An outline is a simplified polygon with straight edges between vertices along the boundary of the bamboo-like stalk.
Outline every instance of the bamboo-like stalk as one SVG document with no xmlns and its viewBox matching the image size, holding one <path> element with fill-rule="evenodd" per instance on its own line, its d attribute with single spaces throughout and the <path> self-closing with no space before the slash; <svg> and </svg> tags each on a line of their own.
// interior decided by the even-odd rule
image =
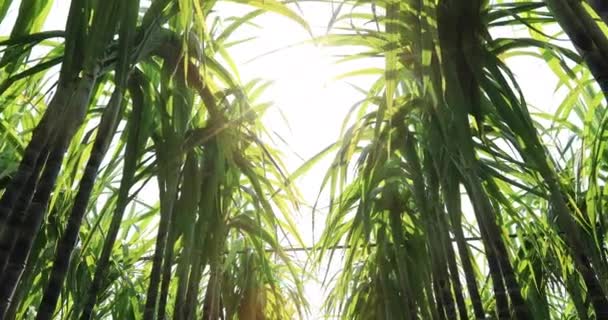
<svg viewBox="0 0 608 320">
<path fill-rule="evenodd" d="M 426 196 L 426 188 L 422 172 L 425 172 L 428 177 L 428 170 L 432 170 L 427 162 L 423 168 L 417 153 L 413 135 L 402 129 L 405 140 L 404 153 L 407 161 L 411 168 L 415 200 L 417 205 L 422 213 L 423 217 L 425 233 L 429 235 L 433 234 L 437 234 L 436 225 L 436 212 L 432 206 L 433 200 Z M 443 255 L 438 244 L 431 237 L 427 237 L 427 244 L 433 276 L 433 288 L 435 292 L 435 298 L 437 303 L 438 313 L 440 317 L 447 316 L 448 319 L 453 319 L 455 316 L 454 302 L 450 290 L 450 283 Z M 427 155 L 425 161 L 430 162 Z M 434 186 L 427 186 L 432 190 Z"/>
<path fill-rule="evenodd" d="M 49 280 L 44 292 L 36 317 L 39 320 L 51 319 L 53 315 L 68 269 L 81 225 L 88 206 L 90 197 L 94 187 L 100 165 L 105 156 L 116 130 L 116 123 L 121 110 L 123 93 L 122 95 L 121 89 L 117 88 L 112 95 L 102 117 L 92 151 L 80 183 L 79 189 L 72 208 L 65 231 L 59 240 L 57 246 L 53 265 Z"/>
<path fill-rule="evenodd" d="M 440 42 L 442 46 L 442 53 L 447 92 L 446 97 L 447 101 L 451 106 L 455 131 L 454 135 L 464 142 L 458 151 L 461 163 L 459 164 L 465 187 L 471 199 L 484 241 L 488 263 L 493 280 L 499 318 L 504 319 L 511 318 L 508 304 L 503 297 L 505 289 L 502 285 L 503 277 L 507 286 L 506 290 L 511 299 L 517 318 L 529 318 L 529 312 L 521 295 L 521 289 L 513 276 L 513 269 L 508 259 L 508 255 L 503 241 L 500 237 L 501 231 L 496 223 L 495 212 L 477 175 L 476 170 L 477 165 L 472 145 L 467 113 L 471 112 L 475 114 L 479 108 L 479 88 L 475 79 L 477 74 L 468 64 L 468 59 L 463 55 L 468 51 L 470 56 L 475 54 L 477 33 L 476 26 L 470 27 L 474 22 L 462 17 L 472 17 L 480 12 L 474 7 L 448 0 L 444 0 L 438 7 L 438 19 Z M 458 36 L 453 33 L 457 30 L 463 35 Z"/>
<path fill-rule="evenodd" d="M 207 264 L 207 257 L 201 252 L 202 248 L 199 250 L 194 250 L 195 253 L 190 272 L 188 286 L 186 294 L 185 305 L 184 303 L 185 310 L 182 314 L 182 319 L 192 319 L 197 318 L 197 311 L 199 292 L 201 280 L 204 268 Z"/>
<path fill-rule="evenodd" d="M 501 233 L 496 221 L 497 213 L 493 207 L 482 185 L 478 171 L 478 161 L 475 156 L 468 118 L 470 112 L 480 123 L 480 89 L 477 79 L 482 72 L 481 65 L 474 65 L 480 55 L 480 28 L 482 24 L 479 20 L 482 2 L 474 1 L 463 3 L 451 0 L 442 0 L 438 6 L 438 26 L 446 90 L 446 101 L 450 106 L 449 111 L 452 117 L 453 132 L 449 132 L 463 143 L 458 150 L 451 150 L 458 154 L 458 167 L 468 194 L 471 199 L 483 238 L 496 296 L 499 318 L 511 318 L 508 304 L 504 301 L 499 301 L 505 293 L 500 283 L 504 280 L 506 291 L 512 303 L 516 318 L 525 319 L 530 318 L 530 312 L 521 294 L 521 289 L 515 277 L 504 242 L 500 237 Z"/>
<path fill-rule="evenodd" d="M 38 261 L 28 263 L 22 275 L 13 297 L 13 301 L 5 314 L 5 319 L 9 320 L 13 320 L 17 319 L 17 314 L 20 306 L 23 306 L 25 297 L 31 292 L 31 288 L 35 281 L 37 275 L 36 271 L 45 263 L 39 259 Z M 32 248 L 31 256 L 36 257 L 43 251 L 47 240 L 41 237 L 37 237 Z"/>
<path fill-rule="evenodd" d="M 187 204 L 184 199 L 183 209 L 183 213 L 188 216 L 188 221 L 191 223 L 186 223 L 186 228 L 183 233 L 182 240 L 184 244 L 181 252 L 182 252 L 178 265 L 176 275 L 178 279 L 178 284 L 174 307 L 173 316 L 174 320 L 180 320 L 185 319 L 186 306 L 185 303 L 188 287 L 190 268 L 192 264 L 194 245 L 194 234 L 196 226 L 195 222 L 197 210 L 196 210 L 200 195 L 201 177 L 199 165 L 195 155 L 192 151 L 187 157 L 184 169 L 185 174 L 182 197 L 190 199 Z"/>
<path fill-rule="evenodd" d="M 125 149 L 125 158 L 117 200 L 108 231 L 103 244 L 102 251 L 99 257 L 92 282 L 87 292 L 84 305 L 80 319 L 85 320 L 91 319 L 98 295 L 107 270 L 109 266 L 110 258 L 113 247 L 116 241 L 124 213 L 129 202 L 129 191 L 133 184 L 141 148 L 139 144 L 143 135 L 144 128 L 141 125 L 144 111 L 144 103 L 143 94 L 137 80 L 141 78 L 140 72 L 134 72 L 130 81 L 129 90 L 133 106 L 128 125 L 129 132 Z M 78 306 L 76 306 L 76 314 L 79 315 Z"/>
<path fill-rule="evenodd" d="M 5 226 L 4 220 L 8 218 L 14 221 L 20 219 L 26 222 L 35 223 L 43 219 L 47 205 L 44 199 L 48 199 L 53 188 L 57 173 L 53 176 L 47 167 L 60 170 L 63 154 L 59 157 L 58 153 L 64 153 L 73 135 L 84 119 L 92 87 L 95 82 L 95 75 L 85 71 L 82 78 L 74 75 L 78 73 L 76 69 L 82 61 L 64 62 L 60 72 L 57 90 L 40 122 L 36 127 L 31 140 L 26 149 L 17 173 L 0 201 L 0 230 L 1 238 L 6 238 L 5 232 L 11 232 L 10 236 L 15 242 L 15 247 L 12 251 L 10 261 L 22 261 L 17 264 L 25 263 L 31 246 L 38 230 L 24 235 L 24 230 L 36 227 L 27 225 L 13 228 L 9 231 L 3 230 Z M 36 165 L 43 149 L 48 143 L 49 139 L 54 139 L 58 134 L 57 145 L 49 147 L 55 155 L 48 159 L 60 163 L 46 163 L 48 180 L 41 180 L 33 200 L 43 200 L 28 207 L 27 203 L 16 204 L 20 208 L 28 208 L 26 214 L 36 214 L 41 216 L 17 217 L 22 213 L 18 212 L 11 214 L 15 201 L 18 197 L 24 201 L 29 201 L 29 196 L 18 196 L 23 192 L 35 192 L 31 190 L 21 191 L 31 176 L 37 176 L 41 173 L 32 170 Z M 23 268 L 7 265 L 8 270 L 0 275 L 5 279 L 6 289 L 3 293 L 2 299 L 9 299 L 8 292 L 12 296 Z M 73 32 L 71 26 L 81 27 L 82 17 L 81 7 L 82 3 L 75 0 L 71 5 L 66 28 Z M 66 55 L 68 61 L 74 57 L 74 49 L 81 38 L 74 36 L 69 36 L 66 45 Z M 49 195 L 43 194 L 38 190 L 45 190 Z M 64 145 L 64 150 L 56 149 Z M 17 248 L 23 252 L 16 252 Z M 55 131 L 64 131 L 59 134 Z M 68 112 L 68 107 L 73 107 Z"/>
<path fill-rule="evenodd" d="M 44 312 L 39 312 L 37 317 L 51 318 L 68 269 L 69 263 L 82 221 L 87 210 L 89 199 L 93 190 L 98 170 L 116 132 L 120 115 L 124 104 L 123 99 L 130 74 L 130 53 L 134 29 L 137 23 L 137 14 L 139 7 L 139 1 L 135 0 L 117 5 L 115 1 L 110 3 L 121 10 L 119 47 L 118 52 L 118 62 L 116 66 L 115 89 L 102 116 L 93 149 L 83 175 L 70 217 L 65 231 L 59 242 L 51 276 L 43 297 L 40 308 Z M 130 172 L 123 173 L 127 181 L 123 184 L 129 186 L 124 189 L 121 183 L 120 211 L 120 219 L 125 208 L 129 189 L 135 169 L 135 164 L 130 150 L 127 150 L 125 157 L 132 162 L 125 165 L 126 170 L 133 170 Z M 96 271 L 95 277 L 89 291 L 88 302 L 86 311 L 89 316 L 94 306 L 100 279 Z M 116 26 L 116 22 L 108 24 L 108 30 Z M 105 270 L 105 263 L 100 263 L 102 274 Z M 111 250 L 111 244 L 109 249 L 102 253 L 106 253 L 108 258 Z M 77 317 L 79 304 L 76 305 L 76 315 Z M 111 242 L 116 238 L 116 229 Z"/>
<path fill-rule="evenodd" d="M 432 282 L 432 287 L 433 291 L 432 292 L 434 298 L 435 306 L 435 311 L 434 318 L 440 320 L 446 320 L 446 312 L 443 291 L 443 289 L 437 277 L 433 277 Z M 437 274 L 435 271 L 433 275 Z M 435 262 L 430 262 L 433 263 Z"/>
<path fill-rule="evenodd" d="M 460 319 L 468 319 L 467 310 L 463 295 L 463 291 L 453 248 L 449 235 L 449 226 L 444 206 L 443 199 L 440 195 L 440 181 L 437 173 L 434 171 L 430 174 L 434 177 L 428 180 L 433 181 L 433 192 L 437 194 L 437 196 L 434 200 L 437 213 L 436 221 L 436 226 L 440 239 L 440 243 L 447 266 L 446 272 L 449 272 L 450 280 L 457 309 Z"/>
<path fill-rule="evenodd" d="M 405 307 L 406 305 L 405 317 L 411 319 L 416 319 L 417 312 L 409 277 L 407 267 L 407 261 L 405 256 L 401 247 L 405 242 L 402 235 L 403 227 L 401 221 L 401 213 L 396 199 L 391 199 L 392 201 L 390 216 L 389 216 L 392 234 L 395 239 L 395 253 L 397 257 L 397 262 L 398 270 L 397 274 L 401 286 L 403 297 Z"/>
<path fill-rule="evenodd" d="M 220 311 L 218 306 L 219 304 L 219 299 L 220 291 L 219 293 L 220 270 L 220 266 L 218 262 L 213 261 L 218 258 L 212 258 L 209 264 L 210 269 L 209 272 L 209 278 L 206 289 L 205 297 L 203 303 L 201 320 L 214 320 L 219 319 L 219 315 Z"/>
<path fill-rule="evenodd" d="M 586 0 L 589 5 L 593 8 L 597 15 L 601 18 L 604 23 L 608 25 L 608 6 L 605 1 L 599 0 Z"/>
<path fill-rule="evenodd" d="M 494 218 L 485 213 L 494 211 L 485 196 L 485 192 L 481 186 L 478 178 L 472 175 L 465 175 L 465 187 L 473 204 L 475 215 L 477 219 L 486 251 L 486 255 L 494 289 L 494 293 L 497 304 L 497 311 L 499 319 L 511 319 L 511 314 L 507 298 L 507 295 L 521 295 L 521 291 L 518 287 L 517 283 L 510 285 L 516 285 L 516 287 L 505 287 L 507 284 L 504 278 L 505 271 L 513 268 L 508 261 L 508 255 L 503 241 L 500 237 L 501 232 Z M 520 318 L 525 320 L 525 316 Z"/>
<path fill-rule="evenodd" d="M 215 138 L 208 143 L 205 154 L 202 167 L 204 177 L 201 186 L 201 196 L 199 200 L 198 207 L 199 216 L 196 224 L 194 246 L 192 254 L 194 255 L 190 272 L 188 285 L 185 302 L 186 309 L 183 315 L 183 319 L 197 318 L 197 303 L 202 275 L 204 268 L 209 262 L 209 253 L 204 250 L 210 247 L 210 235 L 209 230 L 217 222 L 216 203 L 216 199 L 218 192 L 222 172 L 218 172 L 221 167 L 218 162 L 222 160 L 219 158 Z"/>
<path fill-rule="evenodd" d="M 195 264 L 197 259 L 192 257 L 193 255 L 193 247 L 195 224 L 193 223 L 185 233 L 183 238 L 185 243 L 179 263 L 177 271 L 178 283 L 177 294 L 175 299 L 173 315 L 174 315 L 173 320 L 180 320 L 187 319 L 188 308 L 186 302 L 190 281 L 191 268 Z"/>
<path fill-rule="evenodd" d="M 22 227 L 22 231 L 19 235 L 17 239 L 5 271 L 0 279 L 0 320 L 4 317 L 5 313 L 12 303 L 20 303 L 12 300 L 16 287 L 23 272 L 29 256 L 31 247 L 34 240 L 42 223 L 48 202 L 57 177 L 60 170 L 67 142 L 65 137 L 60 137 L 57 145 L 50 154 L 34 197 L 28 210 Z"/>
<path fill-rule="evenodd" d="M 426 299 L 428 303 L 427 304 L 428 310 L 427 315 L 431 315 L 430 316 L 429 318 L 434 319 L 439 319 L 438 308 L 433 305 L 434 299 L 432 286 L 432 282 L 430 279 L 426 279 L 428 280 L 423 282 Z"/>
<path fill-rule="evenodd" d="M 447 229 L 444 225 L 442 205 L 439 194 L 439 184 L 434 161 L 431 149 L 426 152 L 424 158 L 424 166 L 426 174 L 427 189 L 429 208 L 431 214 L 431 230 L 437 235 L 438 239 L 433 245 L 435 252 L 436 258 L 435 258 L 439 274 L 442 276 L 442 292 L 444 301 L 448 302 L 446 309 L 446 315 L 448 319 L 456 319 L 455 301 L 451 289 L 451 282 L 448 261 L 446 260 L 447 254 L 445 251 L 445 244 L 447 240 Z M 427 135 L 426 138 L 430 143 L 430 139 Z"/>
<path fill-rule="evenodd" d="M 608 64 L 605 59 L 608 54 L 608 39 L 578 2 L 555 0 L 545 0 L 547 6 L 585 60 L 592 74 L 604 93 L 608 98 Z M 594 306 L 596 317 L 601 318 L 608 317 L 608 299 L 605 291 L 592 264 L 593 255 L 588 252 L 583 244 L 569 210 L 562 196 L 562 192 L 557 179 L 552 171 L 539 155 L 535 155 L 539 160 L 543 175 L 549 187 L 551 194 L 551 201 L 558 216 L 558 225 L 563 232 L 578 270 L 581 274 L 586 285 L 588 294 Z M 598 271 L 604 261 L 595 261 Z"/>
<path fill-rule="evenodd" d="M 184 119 L 175 119 L 176 123 L 171 124 L 172 129 L 167 122 L 162 125 L 163 136 L 155 140 L 156 155 L 158 159 L 159 167 L 158 179 L 160 195 L 161 212 L 155 250 L 147 293 L 143 319 L 146 320 L 154 318 L 156 314 L 161 312 L 158 308 L 159 302 L 166 303 L 159 300 L 159 288 L 161 284 L 162 267 L 165 262 L 164 258 L 170 254 L 166 252 L 168 244 L 169 232 L 173 229 L 171 225 L 175 202 L 178 190 L 178 178 L 183 162 L 184 154 L 180 147 L 183 142 L 178 128 L 186 125 L 178 121 Z M 167 51 L 167 43 L 156 52 L 164 59 L 163 71 L 165 75 L 165 81 L 169 81 L 168 75 L 180 68 L 184 64 L 183 57 L 173 50 L 182 46 L 175 44 L 172 51 Z M 186 81 L 186 75 L 179 71 L 176 82 L 178 88 L 182 88 Z M 194 68 L 192 76 L 198 75 L 199 71 Z"/>
<path fill-rule="evenodd" d="M 11 304 L 11 300 L 26 263 L 33 243 L 45 215 L 49 200 L 62 164 L 63 158 L 71 139 L 84 120 L 92 88 L 95 81 L 95 76 L 86 75 L 77 81 L 76 89 L 70 101 L 71 112 L 65 115 L 63 131 L 58 134 L 57 140 L 49 156 L 32 202 L 27 212 L 22 228 L 22 232 L 19 233 L 8 264 L 0 282 L 0 319 Z"/>
<path fill-rule="evenodd" d="M 172 161 L 174 153 L 166 152 L 161 148 L 168 148 L 168 145 L 157 145 L 158 150 L 157 155 L 160 163 L 164 163 L 158 171 L 165 173 L 161 175 L 159 172 L 159 188 L 161 196 L 161 213 L 157 236 L 156 237 L 156 245 L 147 293 L 143 317 L 144 320 L 152 320 L 156 315 L 158 307 L 158 301 L 163 261 L 165 256 L 165 252 L 167 245 L 168 234 L 171 227 L 171 223 L 173 211 L 173 205 L 177 189 L 176 169 L 180 166 Z"/>
<path fill-rule="evenodd" d="M 13 208 L 18 205 L 20 208 L 27 207 L 27 204 L 20 203 L 16 200 L 24 200 L 27 198 L 21 197 L 22 192 L 30 192 L 30 190 L 24 188 L 26 185 L 31 186 L 28 181 L 31 176 L 39 176 L 42 169 L 39 165 L 39 159 L 43 149 L 47 146 L 49 138 L 53 136 L 54 129 L 60 121 L 60 116 L 68 101 L 71 94 L 70 87 L 65 86 L 60 83 L 48 107 L 39 123 L 35 128 L 32 137 L 25 150 L 17 171 L 0 199 L 0 234 L 4 236 L 6 226 L 6 221 L 12 216 L 18 215 L 20 213 L 13 213 Z"/>
<path fill-rule="evenodd" d="M 608 41 L 599 28 L 584 9 L 579 1 L 549 0 L 543 0 L 559 24 L 566 33 L 587 64 L 594 78 L 600 86 L 606 97 L 608 97 L 608 63 L 605 58 L 608 54 Z"/>
<path fill-rule="evenodd" d="M 160 293 L 158 306 L 157 319 L 162 320 L 166 319 L 166 312 L 167 298 L 171 281 L 174 252 L 174 246 L 178 236 L 177 219 L 177 214 L 180 207 L 172 210 L 170 228 L 167 241 L 167 246 L 165 250 L 165 254 L 163 259 L 164 263 L 162 272 Z"/>
<path fill-rule="evenodd" d="M 476 319 L 483 319 L 486 317 L 478 287 L 468 247 L 462 229 L 461 214 L 461 206 L 460 193 L 458 179 L 455 168 L 451 167 L 449 177 L 445 179 L 444 188 L 444 200 L 451 224 L 451 229 L 454 235 L 458 250 L 466 281 L 467 288 L 473 307 L 474 314 Z"/>
<path fill-rule="evenodd" d="M 191 319 L 196 318 L 199 314 L 198 310 L 199 303 L 198 305 L 199 291 L 204 269 L 209 263 L 209 253 L 204 250 L 208 248 L 210 239 L 206 233 L 210 229 L 207 227 L 213 224 L 213 220 L 202 220 L 199 216 L 199 220 L 197 224 L 197 235 L 196 247 L 193 252 L 194 258 L 192 262 L 192 266 L 190 271 L 188 287 L 187 289 L 185 303 L 186 308 L 183 319 Z M 198 230 L 203 230 L 203 232 L 198 232 Z"/>
<path fill-rule="evenodd" d="M 17 230 L 20 230 L 28 208 L 35 194 L 31 192 L 22 192 L 16 206 L 10 216 L 7 222 L 7 230 L 0 232 L 0 275 L 2 275 L 5 269 L 17 238 L 18 233 Z M 37 161 L 36 166 L 33 171 L 36 172 L 41 172 L 48 157 L 48 151 L 46 147 Z M 38 183 L 39 176 L 33 173 L 29 178 L 23 190 L 35 190 Z"/>
<path fill-rule="evenodd" d="M 448 269 L 451 277 L 452 289 L 453 290 L 460 319 L 469 319 L 468 314 L 463 294 L 463 288 L 460 279 L 454 251 L 453 247 L 450 241 L 444 241 L 443 242 L 447 256 L 448 265 Z"/>
</svg>

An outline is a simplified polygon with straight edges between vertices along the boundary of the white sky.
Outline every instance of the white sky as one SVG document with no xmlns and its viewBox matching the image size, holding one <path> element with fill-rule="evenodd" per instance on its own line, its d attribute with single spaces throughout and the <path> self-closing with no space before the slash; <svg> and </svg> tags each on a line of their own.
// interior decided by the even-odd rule
<svg viewBox="0 0 608 320">
<path fill-rule="evenodd" d="M 265 14 L 255 20 L 261 28 L 245 32 L 243 38 L 252 32 L 258 38 L 230 50 L 244 83 L 254 78 L 271 79 L 276 83 L 268 88 L 265 98 L 274 101 L 276 107 L 269 110 L 264 119 L 265 124 L 287 142 L 279 145 L 285 156 L 284 160 L 290 170 L 296 169 L 302 162 L 337 140 L 344 115 L 363 96 L 350 87 L 345 80 L 333 81 L 333 77 L 344 71 L 343 67 L 332 65 L 332 55 L 336 53 L 336 49 L 318 47 L 310 43 L 291 47 L 251 60 L 265 53 L 309 40 L 310 36 L 302 27 L 284 17 L 274 14 Z M 552 109 L 559 100 L 553 94 L 557 80 L 543 62 L 535 62 L 529 58 L 514 58 L 509 62 L 531 104 L 545 110 Z M 332 13 L 329 3 L 302 2 L 301 13 L 311 26 L 316 36 L 324 33 Z M 297 183 L 308 204 L 314 204 L 321 181 L 331 157 L 330 157 Z M 305 286 L 312 313 L 309 319 L 326 319 L 319 310 L 325 295 L 318 284 L 312 281 Z M 70 0 L 55 1 L 49 20 L 45 26 L 46 30 L 63 29 Z M 310 210 L 304 207 L 298 222 L 303 237 L 308 244 L 312 244 L 311 219 Z M 241 14 L 251 10 L 244 6 L 220 2 L 216 8 L 217 14 L 223 17 Z M 12 8 L 7 20 L 0 27 L 0 34 L 7 35 L 18 9 Z M 320 214 L 316 219 L 317 228 L 314 235 L 318 239 L 324 218 Z M 363 87 L 371 83 L 369 78 L 354 80 Z M 336 260 L 337 264 L 331 269 L 338 268 L 340 261 Z M 327 202 L 321 200 L 321 207 Z M 238 32 L 234 39 L 238 39 Z M 322 271 L 319 275 L 322 280 Z"/>
</svg>

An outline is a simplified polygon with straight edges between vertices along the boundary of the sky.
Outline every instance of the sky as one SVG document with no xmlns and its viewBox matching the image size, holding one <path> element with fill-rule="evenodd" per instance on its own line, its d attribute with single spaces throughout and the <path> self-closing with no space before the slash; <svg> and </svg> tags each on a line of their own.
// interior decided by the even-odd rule
<svg viewBox="0 0 608 320">
<path fill-rule="evenodd" d="M 349 81 L 363 87 L 369 86 L 374 78 L 362 78 L 343 80 L 333 80 L 337 75 L 358 65 L 341 66 L 334 64 L 335 55 L 345 53 L 344 49 L 329 48 L 314 44 L 309 33 L 301 26 L 287 18 L 274 14 L 265 14 L 255 20 L 258 26 L 235 33 L 235 40 L 240 37 L 245 38 L 253 34 L 256 38 L 229 50 L 238 67 L 242 83 L 257 78 L 271 80 L 275 83 L 268 88 L 264 98 L 274 102 L 274 107 L 269 109 L 263 120 L 266 126 L 275 133 L 277 146 L 282 151 L 287 168 L 292 171 L 299 167 L 305 159 L 310 158 L 338 139 L 343 119 L 347 112 L 363 96 L 349 85 Z M 545 64 L 526 57 L 515 57 L 508 61 L 530 104 L 542 110 L 552 110 L 562 97 L 554 94 L 557 81 Z M 314 36 L 323 35 L 332 16 L 331 2 L 303 2 L 297 10 L 311 26 Z M 332 157 L 328 157 L 301 179 L 297 183 L 306 203 L 311 206 L 317 199 L 322 179 Z M 312 231 L 312 213 L 310 207 L 303 205 L 297 221 L 301 233 L 307 245 L 312 245 L 322 231 L 324 211 L 320 210 L 315 216 L 315 232 Z M 327 319 L 320 310 L 325 294 L 318 282 L 311 279 L 306 285 L 307 298 L 311 305 L 311 313 L 308 319 Z M 50 30 L 63 29 L 70 0 L 55 1 L 49 20 L 43 29 Z M 238 16 L 249 11 L 248 7 L 231 3 L 219 3 L 216 8 L 216 14 L 223 17 Z M 16 8 L 12 8 L 6 21 L 0 27 L 0 34 L 7 35 L 16 14 Z M 511 29 L 496 30 L 496 36 L 511 36 L 515 32 Z M 358 62 L 360 67 L 376 66 L 377 61 Z M 339 271 L 340 259 L 331 266 L 331 272 Z M 326 197 L 321 197 L 319 207 L 323 208 L 327 203 Z M 324 276 L 323 269 L 315 273 L 320 280 Z"/>
</svg>

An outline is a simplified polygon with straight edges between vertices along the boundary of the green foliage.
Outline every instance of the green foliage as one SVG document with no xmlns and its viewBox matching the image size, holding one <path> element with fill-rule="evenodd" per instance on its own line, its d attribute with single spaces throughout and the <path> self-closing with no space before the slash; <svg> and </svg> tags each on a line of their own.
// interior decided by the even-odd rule
<svg viewBox="0 0 608 320">
<path fill-rule="evenodd" d="M 279 235 L 296 232 L 290 216 L 296 200 L 296 191 L 288 184 L 277 151 L 261 142 L 264 131 L 259 120 L 267 106 L 255 100 L 263 88 L 239 83 L 235 68 L 218 61 L 231 61 L 223 44 L 230 40 L 230 31 L 265 11 L 287 16 L 307 28 L 306 22 L 282 3 L 242 2 L 252 6 L 252 13 L 222 33 L 210 33 L 205 21 L 214 5 L 195 1 L 153 1 L 149 8 L 137 1 L 105 1 L 73 0 L 64 32 L 39 32 L 53 1 L 24 1 L 11 36 L 4 42 L 2 112 L 2 176 L 5 180 L 1 234 L 9 247 L 3 247 L 2 283 L 4 288 L 0 318 L 87 319 L 218 318 L 236 318 L 251 307 L 267 318 L 303 317 L 305 307 L 300 266 L 282 251 Z M 35 46 L 51 47 L 40 60 L 25 58 Z M 46 158 L 44 149 L 65 150 L 64 158 Z M 60 79 L 50 70 L 58 63 L 62 63 Z M 23 270 L 18 267 L 24 254 L 28 262 Z M 28 161 L 42 164 L 38 167 L 26 167 Z M 61 171 L 50 172 L 51 162 Z M 36 192 L 33 200 L 22 195 Z M 57 176 L 55 183 L 43 178 Z M 25 225 L 14 230 L 13 222 Z"/>
<path fill-rule="evenodd" d="M 595 152 L 604 149 L 603 130 L 605 102 L 589 72 L 602 84 L 604 67 L 589 60 L 588 50 L 601 50 L 606 37 L 597 22 L 581 25 L 575 17 L 563 17 L 554 10 L 579 3 L 564 1 L 528 2 L 440 1 L 345 1 L 346 10 L 334 13 L 333 32 L 319 40 L 328 44 L 361 48 L 342 62 L 381 56 L 386 65 L 378 81 L 366 91 L 366 99 L 347 116 L 339 149 L 324 184 L 331 194 L 332 203 L 319 249 L 318 263 L 334 258 L 334 248 L 346 246 L 342 271 L 338 274 L 326 306 L 329 313 L 344 319 L 385 319 L 526 318 L 603 318 L 606 311 L 606 263 L 602 206 L 604 192 L 603 157 Z M 525 54 L 549 65 L 569 94 L 555 113 L 532 113 L 509 67 L 509 57 Z M 598 46 L 568 49 L 550 33 L 557 21 L 570 37 L 589 36 Z M 529 32 L 530 37 L 501 38 L 494 32 L 504 25 Z M 349 71 L 344 77 L 377 73 L 367 68 Z M 590 69 L 577 64 L 585 61 Z"/>
<path fill-rule="evenodd" d="M 343 1 L 334 8 L 327 34 L 313 40 L 328 46 L 343 46 L 354 50 L 340 62 L 365 61 L 336 78 L 340 81 L 361 75 L 378 77 L 369 88 L 358 88 L 366 97 L 345 116 L 341 138 L 288 175 L 276 149 L 264 142 L 267 131 L 260 119 L 269 105 L 258 100 L 268 83 L 260 79 L 241 84 L 237 66 L 228 53 L 241 42 L 232 35 L 263 13 L 280 14 L 312 33 L 306 21 L 287 3 L 269 0 L 231 1 L 251 7 L 247 15 L 220 18 L 225 26 L 208 21 L 217 1 L 165 0 L 144 1 L 72 0 L 64 31 L 42 31 L 54 1 L 22 0 L 11 33 L 0 42 L 0 190 L 0 319 L 305 319 L 304 279 L 310 273 L 288 254 L 284 239 L 303 247 L 293 216 L 298 207 L 297 180 L 327 155 L 336 156 L 320 187 L 328 189 L 331 201 L 324 232 L 312 253 L 317 265 L 337 260 L 344 268 L 325 284 L 332 289 L 326 300 L 327 312 L 343 319 L 549 319 L 602 319 L 608 316 L 607 207 L 607 108 L 605 99 L 608 51 L 606 13 L 598 1 L 512 1 L 406 0 Z M 525 56 L 548 67 L 558 80 L 556 91 L 564 97 L 555 110 L 535 111 L 510 68 L 513 57 Z M 0 21 L 6 20 L 7 11 L 18 2 L 0 1 Z M 364 63 L 370 58 L 383 60 L 384 66 L 371 68 Z M 508 37 L 502 36 L 501 27 L 519 30 Z"/>
</svg>

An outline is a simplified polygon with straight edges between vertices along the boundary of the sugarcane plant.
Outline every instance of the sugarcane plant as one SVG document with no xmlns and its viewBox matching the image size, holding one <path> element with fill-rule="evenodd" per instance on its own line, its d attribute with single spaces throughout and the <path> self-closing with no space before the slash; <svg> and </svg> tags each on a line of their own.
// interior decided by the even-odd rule
<svg viewBox="0 0 608 320">
<path fill-rule="evenodd" d="M 605 318 L 608 314 L 606 263 L 602 209 L 604 201 L 603 180 L 604 91 L 606 26 L 598 19 L 605 14 L 598 2 L 564 1 L 386 1 L 348 1 L 333 14 L 334 31 L 318 40 L 334 46 L 357 46 L 363 50 L 342 60 L 343 64 L 356 59 L 383 59 L 384 68 L 351 71 L 343 76 L 378 75 L 372 87 L 360 89 L 366 95 L 347 116 L 333 163 L 325 179 L 332 200 L 317 260 L 321 264 L 334 258 L 336 247 L 345 247 L 343 270 L 333 283 L 327 311 L 344 319 L 388 318 L 393 319 L 487 319 Z M 533 113 L 509 65 L 509 57 L 527 55 L 547 64 L 570 91 L 554 117 L 549 111 Z M 506 37 L 497 30 L 506 26 L 528 31 L 529 36 Z M 570 123 L 578 116 L 583 125 L 576 129 Z M 570 37 L 573 47 L 559 37 Z"/>
<path fill-rule="evenodd" d="M 288 254 L 284 246 L 304 246 L 292 217 L 302 199 L 293 182 L 324 155 L 336 156 L 321 186 L 329 191 L 330 204 L 322 237 L 311 252 L 319 267 L 330 260 L 343 265 L 340 274 L 327 276 L 326 312 L 343 319 L 608 319 L 608 262 L 606 258 L 606 144 L 608 72 L 607 8 L 601 1 L 399 0 L 342 1 L 334 6 L 327 34 L 312 40 L 315 44 L 348 48 L 340 62 L 381 60 L 381 67 L 351 70 L 338 79 L 364 75 L 375 77 L 372 86 L 355 88 L 364 95 L 345 118 L 341 138 L 290 175 L 260 118 L 271 104 L 260 99 L 268 83 L 259 79 L 243 83 L 230 53 L 242 40 L 232 36 L 264 12 L 280 14 L 311 31 L 291 5 L 274 0 L 232 0 L 249 8 L 243 16 L 224 17 L 217 1 L 177 0 L 72 0 L 64 30 L 44 30 L 55 2 L 46 0 L 0 1 L 0 23 L 14 20 L 10 34 L 0 40 L 0 319 L 285 319 L 306 318 L 303 279 L 309 272 Z M 511 67 L 511 59 L 522 55 L 544 65 L 557 79 L 556 92 L 564 97 L 557 106 L 532 106 Z"/>
<path fill-rule="evenodd" d="M 41 31 L 54 1 L 21 0 L 11 35 L 2 41 L 2 116 L 2 195 L 0 199 L 0 319 L 98 319 L 108 317 L 124 319 L 221 319 L 287 318 L 303 316 L 305 309 L 300 268 L 282 250 L 279 239 L 288 233 L 293 241 L 299 241 L 291 216 L 299 196 L 287 177 L 277 151 L 266 142 L 259 118 L 271 104 L 257 100 L 266 84 L 258 79 L 242 85 L 229 53 L 231 34 L 249 20 L 267 11 L 287 16 L 308 29 L 306 23 L 284 4 L 273 1 L 235 1 L 250 6 L 251 13 L 237 19 L 226 19 L 226 26 L 206 21 L 217 2 L 155 0 L 151 2 L 71 0 L 64 31 Z M 12 1 L 4 1 L 0 6 L 0 18 L 5 19 Z"/>
</svg>

